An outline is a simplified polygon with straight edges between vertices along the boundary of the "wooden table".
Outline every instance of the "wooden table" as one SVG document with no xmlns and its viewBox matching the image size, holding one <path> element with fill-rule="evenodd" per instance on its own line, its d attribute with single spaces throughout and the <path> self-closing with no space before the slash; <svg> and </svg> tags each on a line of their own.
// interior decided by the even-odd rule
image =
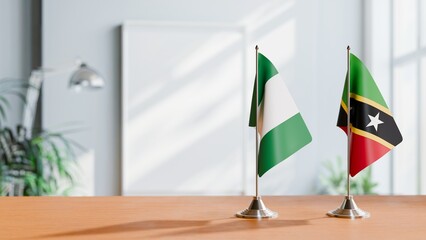
<svg viewBox="0 0 426 240">
<path fill-rule="evenodd" d="M 250 220 L 235 218 L 234 214 L 238 211 L 246 208 L 251 201 L 251 197 L 75 197 L 71 198 L 61 197 L 30 197 L 0 198 L 0 239 L 7 239 L 163 239 L 256 239 L 353 239 L 357 240 L 372 239 L 386 240 L 391 239 L 426 239 L 426 196 L 355 196 L 358 206 L 372 214 L 370 219 L 353 220 L 333 218 L 325 216 L 326 211 L 336 208 L 344 198 L 340 196 L 289 196 L 287 197 L 263 197 L 265 204 L 271 209 L 279 212 L 279 218 L 268 220 Z"/>
</svg>

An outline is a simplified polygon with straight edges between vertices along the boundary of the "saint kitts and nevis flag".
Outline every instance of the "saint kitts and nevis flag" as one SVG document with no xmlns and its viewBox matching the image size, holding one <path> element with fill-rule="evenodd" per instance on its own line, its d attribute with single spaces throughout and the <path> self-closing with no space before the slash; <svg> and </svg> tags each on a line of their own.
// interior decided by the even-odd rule
<svg viewBox="0 0 426 240">
<path fill-rule="evenodd" d="M 402 141 L 402 137 L 389 109 L 372 77 L 363 63 L 355 55 L 350 54 L 350 112 L 351 133 L 350 158 L 350 175 L 354 176 L 359 172 L 383 156 Z M 347 103 L 347 79 L 346 80 L 341 102 L 337 125 L 339 127 L 347 133 L 347 118 L 348 114 Z"/>
<path fill-rule="evenodd" d="M 258 102 L 256 103 L 256 82 L 253 93 L 250 116 L 249 126 L 254 127 L 258 124 L 258 131 L 260 135 L 260 141 L 258 161 L 258 174 L 261 176 L 273 167 L 312 141 L 312 139 L 304 121 L 283 80 L 280 78 L 277 70 L 271 62 L 263 55 L 258 53 L 258 98 Z M 256 123 L 256 104 L 258 105 L 258 120 Z"/>
</svg>

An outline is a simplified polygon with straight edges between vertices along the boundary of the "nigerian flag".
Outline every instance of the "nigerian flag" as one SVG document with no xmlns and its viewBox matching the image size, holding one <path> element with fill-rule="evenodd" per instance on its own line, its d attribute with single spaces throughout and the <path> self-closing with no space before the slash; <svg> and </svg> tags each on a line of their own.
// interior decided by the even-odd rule
<svg viewBox="0 0 426 240">
<path fill-rule="evenodd" d="M 258 120 L 256 123 L 256 81 L 253 93 L 250 116 L 249 126 L 253 127 L 257 124 L 260 137 L 260 143 L 258 161 L 258 174 L 261 176 L 274 166 L 281 162 L 306 145 L 311 142 L 312 138 L 302 117 L 283 80 L 280 78 L 277 70 L 271 62 L 263 55 L 258 52 L 258 89 L 259 93 L 258 102 Z"/>
</svg>

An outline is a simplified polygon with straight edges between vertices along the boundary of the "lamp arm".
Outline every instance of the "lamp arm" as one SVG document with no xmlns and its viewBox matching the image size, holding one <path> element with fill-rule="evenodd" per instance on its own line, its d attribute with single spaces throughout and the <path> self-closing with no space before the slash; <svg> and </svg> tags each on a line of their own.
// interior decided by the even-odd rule
<svg viewBox="0 0 426 240">
<path fill-rule="evenodd" d="M 23 111 L 23 120 L 22 125 L 26 128 L 28 137 L 32 136 L 32 132 L 34 125 L 34 120 L 37 113 L 37 107 L 39 100 L 40 92 L 43 80 L 49 77 L 57 75 L 62 73 L 71 71 L 82 64 L 82 61 L 78 58 L 73 66 L 65 66 L 58 68 L 52 68 L 40 67 L 32 71 L 29 79 L 29 83 L 30 87 L 27 91 L 26 96 L 26 102 Z"/>
<path fill-rule="evenodd" d="M 31 74 L 36 73 L 34 74 L 38 74 L 42 76 L 42 78 L 46 78 L 60 74 L 62 74 L 74 70 L 84 63 L 80 59 L 76 59 L 74 64 L 72 65 L 69 64 L 58 67 L 53 68 L 47 67 L 40 67 L 32 71 Z"/>
</svg>

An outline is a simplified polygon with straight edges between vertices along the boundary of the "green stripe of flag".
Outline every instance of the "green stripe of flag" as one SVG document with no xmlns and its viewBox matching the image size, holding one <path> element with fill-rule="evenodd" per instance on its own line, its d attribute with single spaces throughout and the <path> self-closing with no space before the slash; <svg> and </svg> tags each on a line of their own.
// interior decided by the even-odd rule
<svg viewBox="0 0 426 240">
<path fill-rule="evenodd" d="M 259 160 L 258 172 L 260 177 L 261 176 L 273 167 L 293 154 L 304 146 L 312 141 L 312 138 L 300 113 L 297 114 L 285 121 L 269 132 L 262 138 L 259 151 L 259 159 L 265 159 L 262 161 Z"/>
<path fill-rule="evenodd" d="M 259 83 L 258 87 L 259 89 L 259 93 L 258 104 L 260 104 L 263 98 L 264 92 L 265 83 L 279 72 L 277 70 L 270 60 L 260 53 L 258 53 L 258 72 L 259 76 L 258 77 Z M 254 94 L 252 95 L 251 109 L 249 122 L 249 126 L 253 127 L 256 126 L 256 103 L 255 105 L 256 99 L 255 101 L 256 95 Z M 256 81 L 254 84 L 254 88 L 253 93 L 254 93 L 255 93 L 256 87 Z"/>
<path fill-rule="evenodd" d="M 386 103 L 384 99 L 380 93 L 379 89 L 368 70 L 365 66 L 360 59 L 353 54 L 350 54 L 350 64 L 351 86 L 351 92 L 361 96 L 369 99 L 387 108 L 388 108 Z M 347 105 L 347 79 L 346 79 L 343 93 L 342 98 L 343 102 Z"/>
<path fill-rule="evenodd" d="M 258 71 L 259 77 L 258 75 L 259 84 L 258 89 L 259 87 L 259 95 L 258 104 L 260 104 L 263 99 L 264 92 L 264 88 L 268 80 L 270 79 L 278 73 L 277 69 L 275 67 L 270 60 L 260 53 L 258 55 Z"/>
</svg>

